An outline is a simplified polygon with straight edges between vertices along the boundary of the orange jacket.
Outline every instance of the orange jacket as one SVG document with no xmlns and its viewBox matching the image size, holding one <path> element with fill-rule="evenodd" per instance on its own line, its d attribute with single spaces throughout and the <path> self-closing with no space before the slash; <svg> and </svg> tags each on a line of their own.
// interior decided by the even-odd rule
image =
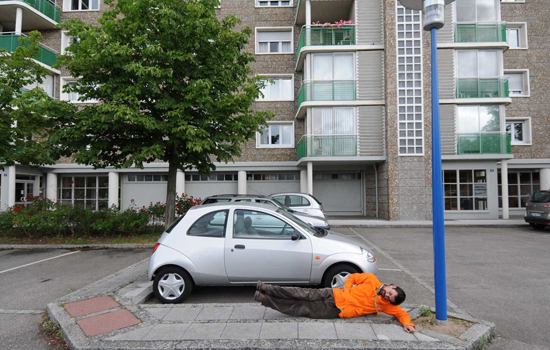
<svg viewBox="0 0 550 350">
<path fill-rule="evenodd" d="M 333 292 L 336 306 L 342 310 L 339 316 L 345 318 L 357 317 L 362 315 L 376 313 L 374 302 L 375 295 L 382 284 L 374 274 L 368 273 L 356 273 L 351 275 L 347 278 L 344 289 L 333 289 Z M 403 310 L 400 306 L 393 305 L 378 294 L 377 299 L 378 310 L 389 315 L 394 316 L 400 321 L 403 326 L 408 325 L 413 325 L 407 312 Z"/>
</svg>

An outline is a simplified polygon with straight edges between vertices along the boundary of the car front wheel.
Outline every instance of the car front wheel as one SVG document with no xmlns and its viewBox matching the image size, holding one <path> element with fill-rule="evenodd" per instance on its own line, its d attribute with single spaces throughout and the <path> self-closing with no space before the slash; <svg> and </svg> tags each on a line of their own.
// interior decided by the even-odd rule
<svg viewBox="0 0 550 350">
<path fill-rule="evenodd" d="M 530 223 L 530 226 L 535 229 L 539 230 L 543 230 L 544 229 L 546 225 L 542 224 Z"/>
<path fill-rule="evenodd" d="M 326 288 L 334 288 L 343 289 L 346 281 L 350 274 L 361 272 L 357 268 L 351 265 L 345 264 L 340 264 L 330 267 L 325 276 L 323 282 L 323 286 Z"/>
<path fill-rule="evenodd" d="M 191 278 L 187 272 L 181 268 L 173 266 L 162 268 L 156 276 L 153 283 L 153 290 L 156 298 L 163 304 L 173 304 L 182 302 L 191 292 L 193 287 L 193 283 Z"/>
</svg>

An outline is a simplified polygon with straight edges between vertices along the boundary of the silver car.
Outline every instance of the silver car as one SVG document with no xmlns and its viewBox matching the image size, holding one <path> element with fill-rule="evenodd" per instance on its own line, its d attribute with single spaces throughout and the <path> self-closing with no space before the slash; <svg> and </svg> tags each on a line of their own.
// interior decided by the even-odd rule
<svg viewBox="0 0 550 350">
<path fill-rule="evenodd" d="M 330 229 L 330 226 L 327 220 L 324 216 L 316 216 L 294 210 L 283 205 L 277 201 L 271 198 L 268 198 L 262 195 L 249 195 L 227 194 L 222 195 L 216 195 L 205 197 L 200 205 L 228 202 L 246 202 L 261 203 L 271 205 L 277 208 L 280 208 L 285 210 L 298 218 L 314 227 L 317 227 L 325 229 Z"/>
<path fill-rule="evenodd" d="M 276 193 L 268 196 L 268 198 L 271 198 L 292 209 L 304 213 L 315 216 L 326 217 L 323 210 L 322 203 L 318 199 L 311 195 L 306 193 Z"/>
<path fill-rule="evenodd" d="M 377 273 L 377 261 L 365 244 L 352 238 L 330 231 L 312 227 L 283 210 L 269 205 L 254 203 L 221 203 L 194 207 L 172 224 L 160 238 L 154 248 L 149 262 L 148 276 L 153 282 L 154 295 L 162 303 L 177 303 L 183 301 L 196 285 L 254 285 L 258 279 L 268 283 L 309 285 L 318 284 L 326 287 L 341 288 L 349 274 L 361 272 Z"/>
</svg>

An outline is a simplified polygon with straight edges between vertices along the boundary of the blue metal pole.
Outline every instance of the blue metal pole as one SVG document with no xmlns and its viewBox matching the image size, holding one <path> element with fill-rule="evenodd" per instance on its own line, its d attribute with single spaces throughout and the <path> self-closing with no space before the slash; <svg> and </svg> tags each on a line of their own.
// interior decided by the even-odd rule
<svg viewBox="0 0 550 350">
<path fill-rule="evenodd" d="M 432 93 L 432 194 L 433 216 L 433 237 L 434 259 L 435 296 L 436 314 L 436 320 L 443 321 L 447 321 L 447 303 L 446 280 L 445 254 L 444 221 L 443 183 L 442 178 L 441 144 L 440 129 L 439 85 L 438 78 L 437 39 L 437 28 L 431 28 L 431 73 L 432 85 L 431 89 Z"/>
</svg>

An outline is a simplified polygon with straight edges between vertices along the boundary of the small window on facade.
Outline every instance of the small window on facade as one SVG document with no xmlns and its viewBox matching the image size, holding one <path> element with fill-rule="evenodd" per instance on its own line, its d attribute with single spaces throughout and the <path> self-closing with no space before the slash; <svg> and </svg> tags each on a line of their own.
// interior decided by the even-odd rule
<svg viewBox="0 0 550 350">
<path fill-rule="evenodd" d="M 99 9 L 99 0 L 69 0 L 71 1 L 70 10 L 76 11 L 97 10 Z"/>
<path fill-rule="evenodd" d="M 292 123 L 285 124 L 281 124 L 271 124 L 266 127 L 263 127 L 260 132 L 257 133 L 257 146 L 260 148 L 268 147 L 275 148 L 287 148 L 294 147 L 294 128 Z"/>
<path fill-rule="evenodd" d="M 529 75 L 527 70 L 516 70 L 512 71 L 505 71 L 505 73 L 508 77 L 509 85 L 509 93 L 510 97 L 526 97 L 530 96 L 529 85 Z"/>
<path fill-rule="evenodd" d="M 527 23 L 507 23 L 507 40 L 510 49 L 523 49 L 528 48 L 527 35 Z"/>
<path fill-rule="evenodd" d="M 519 118 L 511 118 L 506 120 L 506 131 L 510 136 L 512 145 L 527 145 L 531 144 L 531 130 L 530 119 L 528 118 L 523 119 Z"/>
<path fill-rule="evenodd" d="M 267 82 L 265 87 L 261 90 L 262 96 L 257 99 L 260 101 L 290 101 L 294 100 L 294 95 L 293 80 L 291 76 L 288 77 L 272 76 L 267 75 L 267 77 L 273 81 L 271 82 Z"/>
<path fill-rule="evenodd" d="M 292 30 L 284 30 L 271 29 L 269 30 L 257 30 L 256 35 L 256 42 L 257 44 L 256 53 L 265 54 L 288 53 L 292 53 Z"/>
<path fill-rule="evenodd" d="M 262 7 L 269 7 L 286 6 L 290 6 L 292 5 L 292 1 L 286 0 L 281 1 L 277 1 L 271 0 L 272 1 L 257 0 L 257 6 Z"/>
</svg>

